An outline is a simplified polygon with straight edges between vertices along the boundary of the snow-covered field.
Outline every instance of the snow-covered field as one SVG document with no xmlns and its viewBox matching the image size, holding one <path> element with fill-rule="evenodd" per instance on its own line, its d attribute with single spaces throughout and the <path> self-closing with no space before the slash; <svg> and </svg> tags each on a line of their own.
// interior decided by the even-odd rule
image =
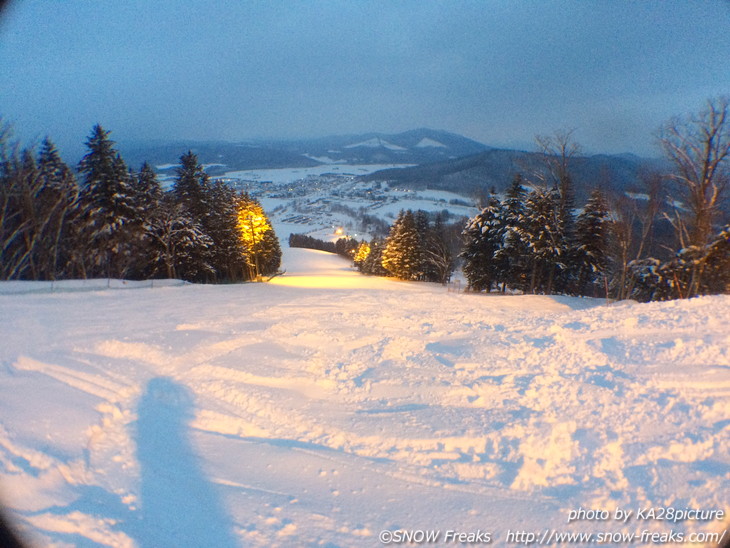
<svg viewBox="0 0 730 548">
<path fill-rule="evenodd" d="M 495 546 L 516 542 L 515 532 L 717 532 L 730 527 L 725 520 L 669 522 L 633 517 L 626 523 L 614 520 L 616 509 L 730 510 L 730 296 L 643 305 L 561 297 L 473 295 L 448 291 L 442 287 L 358 276 L 341 258 L 320 252 L 285 249 L 285 275 L 264 284 L 146 287 L 123 291 L 114 287 L 84 288 L 5 286 L 0 308 L 0 497 L 28 538 L 40 546 L 379 546 L 381 530 L 439 530 L 442 545 L 447 531 L 489 534 Z M 582 508 L 610 512 L 609 520 L 568 522 L 569 512 Z M 620 545 L 649 544 L 635 539 Z"/>
<path fill-rule="evenodd" d="M 285 184 L 306 179 L 308 177 L 314 177 L 329 173 L 346 176 L 357 176 L 366 175 L 380 170 L 398 168 L 410 167 L 414 164 L 340 164 L 336 162 L 312 167 L 288 168 L 279 168 L 237 171 L 226 172 L 222 177 L 228 179 L 233 178 L 251 181 L 267 181 L 276 184 Z M 324 158 L 317 158 L 317 160 L 324 160 Z"/>
</svg>

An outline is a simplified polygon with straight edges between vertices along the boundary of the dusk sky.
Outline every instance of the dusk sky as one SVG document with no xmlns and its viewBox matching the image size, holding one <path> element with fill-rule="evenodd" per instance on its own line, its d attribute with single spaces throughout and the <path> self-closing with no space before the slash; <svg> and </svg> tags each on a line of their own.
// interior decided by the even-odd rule
<svg viewBox="0 0 730 548">
<path fill-rule="evenodd" d="M 421 127 L 450 130 L 492 146 L 529 148 L 536 135 L 571 128 L 587 152 L 658 154 L 653 137 L 659 125 L 672 116 L 699 111 L 708 98 L 730 93 L 730 2 L 723 0 L 689 1 L 429 1 L 238 1 L 153 0 L 94 1 L 14 0 L 0 15 L 0 116 L 14 125 L 17 136 L 29 143 L 48 134 L 72 160 L 97 121 L 120 143 L 138 139 L 241 140 L 252 138 L 312 137 L 373 131 L 398 132 Z"/>
</svg>

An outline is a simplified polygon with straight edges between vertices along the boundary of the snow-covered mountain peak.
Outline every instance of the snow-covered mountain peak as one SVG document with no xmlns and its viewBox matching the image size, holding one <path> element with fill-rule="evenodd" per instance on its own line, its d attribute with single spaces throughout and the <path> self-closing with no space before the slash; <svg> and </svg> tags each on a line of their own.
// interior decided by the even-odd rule
<svg viewBox="0 0 730 548">
<path fill-rule="evenodd" d="M 403 151 L 407 150 L 406 148 L 396 145 L 378 137 L 374 137 L 370 139 L 343 147 L 349 149 L 361 147 L 370 148 L 385 148 L 391 150 L 399 151 Z"/>
<path fill-rule="evenodd" d="M 417 148 L 448 148 L 447 145 L 435 140 L 425 137 L 419 141 L 415 146 Z"/>
</svg>

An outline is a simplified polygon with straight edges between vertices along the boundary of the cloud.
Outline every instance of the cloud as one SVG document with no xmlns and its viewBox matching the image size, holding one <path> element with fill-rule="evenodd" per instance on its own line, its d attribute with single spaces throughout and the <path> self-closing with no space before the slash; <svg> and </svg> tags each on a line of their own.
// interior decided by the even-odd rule
<svg viewBox="0 0 730 548">
<path fill-rule="evenodd" d="M 259 136 L 309 136 L 370 130 L 397 131 L 421 126 L 442 127 L 494 145 L 530 141 L 533 135 L 562 127 L 578 127 L 593 150 L 646 152 L 651 146 L 651 132 L 668 116 L 698 109 L 705 97 L 730 91 L 730 76 L 722 68 L 730 56 L 730 46 L 723 33 L 730 27 L 730 9 L 722 3 L 616 3 L 577 1 L 555 3 L 501 2 L 247 2 L 224 4 L 141 0 L 111 4 L 24 2 L 12 5 L 0 30 L 0 63 L 12 77 L 0 80 L 0 103 L 5 117 L 15 121 L 19 131 L 30 137 L 50 133 L 57 141 L 79 142 L 97 120 L 123 138 L 160 138 L 237 139 Z"/>
</svg>

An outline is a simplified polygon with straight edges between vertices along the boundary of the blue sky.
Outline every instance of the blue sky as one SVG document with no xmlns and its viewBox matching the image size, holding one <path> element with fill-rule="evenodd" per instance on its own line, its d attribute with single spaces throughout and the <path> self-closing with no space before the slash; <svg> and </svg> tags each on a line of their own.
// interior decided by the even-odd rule
<svg viewBox="0 0 730 548">
<path fill-rule="evenodd" d="M 48 134 L 70 155 L 77 154 L 94 123 L 101 123 L 119 143 L 139 139 L 225 139 L 309 137 L 370 131 L 397 132 L 422 126 L 454 131 L 493 146 L 529 148 L 535 135 L 575 127 L 575 138 L 590 152 L 658 154 L 653 137 L 658 126 L 669 117 L 700 110 L 706 99 L 730 92 L 730 3 L 724 0 L 688 1 L 430 1 L 311 1 L 14 0 L 0 18 L 0 116 L 14 124 L 17 135 L 28 142 Z"/>
</svg>

